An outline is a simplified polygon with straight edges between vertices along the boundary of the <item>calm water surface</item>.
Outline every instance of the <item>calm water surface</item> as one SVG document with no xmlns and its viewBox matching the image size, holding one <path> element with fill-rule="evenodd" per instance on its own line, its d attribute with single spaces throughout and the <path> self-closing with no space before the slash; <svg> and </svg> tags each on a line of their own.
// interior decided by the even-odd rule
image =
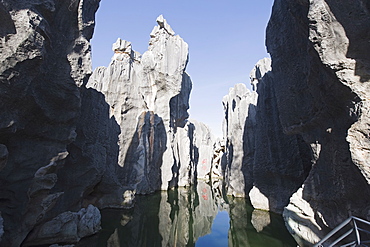
<svg viewBox="0 0 370 247">
<path fill-rule="evenodd" d="M 124 247 L 155 247 L 178 246 L 176 247 L 190 246 L 203 247 L 207 246 L 216 247 L 237 246 L 244 247 L 297 247 L 296 243 L 285 228 L 282 217 L 265 211 L 254 210 L 244 199 L 227 197 L 222 192 L 222 187 L 217 183 L 210 185 L 200 181 L 196 188 L 178 189 L 164 192 L 160 192 L 147 196 L 137 196 L 135 207 L 129 210 L 103 210 L 102 215 L 102 232 L 93 240 L 97 246 Z"/>
</svg>

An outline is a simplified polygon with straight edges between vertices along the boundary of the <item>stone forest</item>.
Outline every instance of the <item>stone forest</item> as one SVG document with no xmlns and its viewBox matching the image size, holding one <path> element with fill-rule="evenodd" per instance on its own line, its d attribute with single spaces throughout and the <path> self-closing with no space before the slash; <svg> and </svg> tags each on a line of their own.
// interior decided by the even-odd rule
<svg viewBox="0 0 370 247">
<path fill-rule="evenodd" d="M 332 230 L 352 215 L 370 222 L 370 2 L 363 0 L 275 0 L 266 32 L 266 46 L 271 58 L 262 58 L 250 72 L 251 91 L 243 84 L 236 84 L 221 100 L 225 114 L 222 139 L 215 139 L 206 124 L 189 119 L 188 111 L 192 82 L 186 71 L 188 60 L 188 44 L 176 34 L 164 17 L 160 15 L 150 36 L 148 50 L 142 54 L 135 51 L 129 41 L 118 39 L 112 46 L 112 59 L 109 65 L 92 70 L 90 40 L 93 35 L 99 0 L 62 1 L 58 0 L 0 0 L 0 246 L 97 246 L 97 236 L 109 217 L 120 226 L 104 234 L 105 246 L 121 246 L 119 233 L 126 224 L 139 224 L 132 216 L 110 217 L 111 210 L 130 210 L 135 214 L 151 203 L 156 203 L 159 216 L 147 224 L 157 224 L 161 238 L 150 245 L 138 233 L 136 241 L 126 246 L 193 246 L 196 240 L 209 232 L 218 207 L 228 209 L 231 228 L 235 229 L 248 220 L 258 232 L 264 230 L 277 214 L 285 220 L 281 227 L 285 229 L 294 244 L 277 246 L 314 246 Z M 229 246 L 248 246 L 236 232 L 229 234 Z M 238 214 L 238 201 L 251 204 L 249 213 Z M 255 220 L 267 214 L 265 225 Z M 132 228 L 129 235 L 141 230 Z M 209 208 L 202 212 L 201 204 Z M 182 210 L 188 214 L 174 214 Z M 188 206 L 179 206 L 180 200 Z M 211 199 L 214 204 L 204 204 Z"/>
</svg>

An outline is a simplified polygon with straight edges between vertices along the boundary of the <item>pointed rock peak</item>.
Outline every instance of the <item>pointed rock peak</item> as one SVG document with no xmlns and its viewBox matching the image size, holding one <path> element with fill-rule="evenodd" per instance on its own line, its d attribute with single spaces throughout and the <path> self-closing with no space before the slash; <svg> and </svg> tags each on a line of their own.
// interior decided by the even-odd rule
<svg viewBox="0 0 370 247">
<path fill-rule="evenodd" d="M 166 19 L 164 19 L 163 15 L 160 15 L 156 20 L 158 24 L 158 26 L 154 27 L 154 28 L 151 34 L 152 37 L 156 35 L 154 34 L 161 29 L 165 29 L 169 35 L 175 35 L 175 33 L 167 22 Z"/>
<path fill-rule="evenodd" d="M 116 42 L 112 45 L 112 50 L 116 53 L 125 53 L 130 54 L 132 50 L 132 47 L 131 42 L 118 38 Z"/>
<path fill-rule="evenodd" d="M 269 58 L 264 58 L 260 60 L 259 60 L 250 73 L 250 78 L 253 92 L 254 91 L 256 91 L 258 82 L 261 80 L 264 75 L 270 71 L 271 71 L 271 59 Z"/>
</svg>

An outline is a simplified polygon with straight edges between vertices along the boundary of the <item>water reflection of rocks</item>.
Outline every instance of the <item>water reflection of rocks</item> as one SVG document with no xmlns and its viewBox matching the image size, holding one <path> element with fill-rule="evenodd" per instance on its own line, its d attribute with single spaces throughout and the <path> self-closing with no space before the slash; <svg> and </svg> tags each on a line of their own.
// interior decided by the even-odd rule
<svg viewBox="0 0 370 247">
<path fill-rule="evenodd" d="M 137 196 L 135 207 L 129 210 L 106 210 L 102 212 L 102 230 L 100 234 L 90 241 L 98 243 L 98 246 L 108 246 L 112 247 L 125 246 L 193 246 L 200 237 L 210 234 L 213 221 L 220 210 L 229 212 L 230 222 L 224 222 L 229 225 L 228 241 L 230 246 L 297 246 L 285 229 L 282 218 L 260 210 L 252 213 L 253 209 L 243 198 L 225 198 L 222 188 L 221 183 L 215 182 L 212 186 L 202 181 L 198 181 L 196 188 L 181 188 L 174 190 L 158 192 L 148 196 Z"/>
</svg>

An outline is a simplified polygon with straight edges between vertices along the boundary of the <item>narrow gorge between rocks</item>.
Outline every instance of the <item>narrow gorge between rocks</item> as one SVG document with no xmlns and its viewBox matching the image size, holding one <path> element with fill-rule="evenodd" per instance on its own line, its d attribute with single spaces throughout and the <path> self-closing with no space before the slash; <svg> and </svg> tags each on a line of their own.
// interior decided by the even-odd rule
<svg viewBox="0 0 370 247">
<path fill-rule="evenodd" d="M 243 83 L 235 84 L 219 102 L 224 111 L 222 138 L 215 138 L 207 124 L 190 118 L 188 111 L 193 82 L 186 70 L 189 60 L 189 45 L 173 30 L 163 15 L 159 15 L 149 37 L 149 49 L 142 54 L 134 50 L 134 43 L 118 38 L 112 46 L 112 58 L 109 65 L 92 70 L 90 41 L 95 28 L 95 15 L 101 0 L 30 0 L 0 0 L 0 247 L 165 246 L 274 246 L 313 246 L 347 218 L 354 216 L 370 221 L 370 80 L 370 2 L 362 0 L 275 0 L 266 32 L 266 48 L 271 58 L 261 58 L 250 72 L 250 89 Z M 370 232 L 363 237 L 370 239 Z"/>
</svg>

